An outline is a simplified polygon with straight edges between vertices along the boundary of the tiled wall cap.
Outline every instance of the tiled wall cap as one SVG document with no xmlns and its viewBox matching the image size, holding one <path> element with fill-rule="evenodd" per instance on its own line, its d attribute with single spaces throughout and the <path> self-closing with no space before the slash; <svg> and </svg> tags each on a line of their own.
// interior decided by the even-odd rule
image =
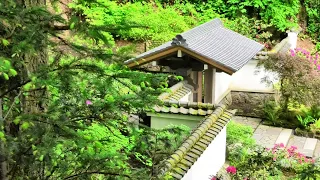
<svg viewBox="0 0 320 180">
<path fill-rule="evenodd" d="M 193 135 L 197 138 L 197 140 L 202 136 L 205 130 L 203 129 L 199 129 L 199 128 L 195 130 L 192 134 Z"/>
<path fill-rule="evenodd" d="M 193 145 L 197 140 L 198 136 L 196 136 L 193 134 L 188 138 L 193 141 Z"/>
<path fill-rule="evenodd" d="M 194 109 L 190 108 L 189 109 L 189 114 L 196 115 L 198 114 L 198 111 Z"/>
<path fill-rule="evenodd" d="M 175 107 L 171 107 L 170 110 L 170 112 L 175 113 L 179 113 L 179 109 Z"/>
<path fill-rule="evenodd" d="M 189 149 L 195 142 L 195 141 L 191 139 L 188 139 L 184 142 L 190 145 L 188 146 L 184 146 Z"/>
<path fill-rule="evenodd" d="M 202 124 L 198 129 L 199 130 L 203 133 L 206 132 L 209 128 L 206 124 Z"/>
<path fill-rule="evenodd" d="M 212 141 L 212 138 L 206 135 L 205 135 L 203 136 L 202 137 L 202 138 L 210 142 Z"/>
<path fill-rule="evenodd" d="M 175 153 L 171 155 L 171 157 L 174 161 L 175 164 L 181 160 L 181 159 L 178 154 L 175 154 Z"/>
<path fill-rule="evenodd" d="M 202 125 L 207 125 L 205 126 L 209 129 L 213 123 L 212 122 L 210 119 L 208 119 L 202 123 L 204 124 Z"/>
<path fill-rule="evenodd" d="M 184 152 L 179 149 L 176 151 L 175 150 L 175 155 L 176 153 L 179 157 L 179 160 L 181 160 L 185 154 Z"/>
<path fill-rule="evenodd" d="M 178 148 L 177 152 L 179 150 L 183 152 L 185 154 L 189 149 L 191 147 L 190 144 L 186 143 L 184 143 Z"/>
</svg>

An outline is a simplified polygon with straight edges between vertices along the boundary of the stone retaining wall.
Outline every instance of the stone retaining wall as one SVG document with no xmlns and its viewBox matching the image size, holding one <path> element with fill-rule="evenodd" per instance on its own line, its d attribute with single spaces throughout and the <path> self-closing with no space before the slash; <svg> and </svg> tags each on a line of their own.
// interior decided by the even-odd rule
<svg viewBox="0 0 320 180">
<path fill-rule="evenodd" d="M 244 116 L 255 117 L 263 118 L 263 108 L 264 102 L 272 100 L 275 100 L 275 93 L 265 92 L 251 92 L 235 91 L 231 91 L 232 101 L 232 105 L 228 108 L 231 109 L 236 109 L 238 110 L 236 114 L 236 115 L 240 116 Z"/>
</svg>

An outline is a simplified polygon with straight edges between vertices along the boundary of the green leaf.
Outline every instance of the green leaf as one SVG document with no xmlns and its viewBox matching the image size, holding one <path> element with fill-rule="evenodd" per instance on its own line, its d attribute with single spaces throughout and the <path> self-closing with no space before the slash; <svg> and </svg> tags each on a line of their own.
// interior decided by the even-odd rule
<svg viewBox="0 0 320 180">
<path fill-rule="evenodd" d="M 140 85 L 142 88 L 146 87 L 144 82 L 141 82 Z"/>
<path fill-rule="evenodd" d="M 9 78 L 8 74 L 4 73 L 3 72 L 3 76 L 5 80 L 9 80 Z"/>
<path fill-rule="evenodd" d="M 39 161 L 41 161 L 42 162 L 44 158 L 44 155 L 42 155 L 39 157 Z"/>
<path fill-rule="evenodd" d="M 0 132 L 0 140 L 5 140 L 5 134 L 2 132 Z"/>
<path fill-rule="evenodd" d="M 4 46 L 8 46 L 10 43 L 8 40 L 4 39 L 2 39 L 2 43 Z"/>
<path fill-rule="evenodd" d="M 21 120 L 19 116 L 13 120 L 13 123 L 17 125 L 19 124 Z"/>
<path fill-rule="evenodd" d="M 107 94 L 106 96 L 105 94 L 105 98 L 104 96 L 105 101 L 112 103 L 116 101 L 115 100 L 113 96 L 109 94 Z"/>
<path fill-rule="evenodd" d="M 21 126 L 22 129 L 25 130 L 29 128 L 30 126 L 31 125 L 27 122 L 23 122 Z"/>
<path fill-rule="evenodd" d="M 28 84 L 24 85 L 23 89 L 24 87 L 24 91 L 25 89 L 26 91 L 30 90 L 30 89 L 32 85 L 31 83 L 26 83 Z"/>
<path fill-rule="evenodd" d="M 70 25 L 70 29 L 74 29 L 75 23 L 76 22 L 72 22 Z"/>
<path fill-rule="evenodd" d="M 9 69 L 9 75 L 14 76 L 18 75 L 17 74 L 17 70 L 16 72 L 14 69 Z"/>
</svg>

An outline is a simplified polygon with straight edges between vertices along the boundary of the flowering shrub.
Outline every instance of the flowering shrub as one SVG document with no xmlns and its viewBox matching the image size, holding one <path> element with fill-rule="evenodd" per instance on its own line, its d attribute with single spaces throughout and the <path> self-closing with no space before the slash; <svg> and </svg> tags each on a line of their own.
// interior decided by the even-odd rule
<svg viewBox="0 0 320 180">
<path fill-rule="evenodd" d="M 280 85 L 279 90 L 281 95 L 280 104 L 282 112 L 288 112 L 288 108 L 289 104 L 293 104 L 295 106 L 302 104 L 309 106 L 316 104 L 319 104 L 320 100 L 319 98 L 320 92 L 317 90 L 320 86 L 320 69 L 319 54 L 314 54 L 302 49 L 298 48 L 294 50 L 291 50 L 289 54 L 285 53 L 278 54 L 272 56 L 266 60 L 260 62 L 260 65 L 263 65 L 266 70 L 274 72 L 278 74 L 275 80 L 268 77 L 266 77 L 262 80 L 268 83 L 271 83 L 278 80 Z"/>
<path fill-rule="evenodd" d="M 309 158 L 302 154 L 296 151 L 297 147 L 293 146 L 285 148 L 284 144 L 275 144 L 273 148 L 268 149 L 257 145 L 252 148 L 247 148 L 239 144 L 234 144 L 234 146 L 228 147 L 231 152 L 230 153 L 234 159 L 229 159 L 231 165 L 225 170 L 230 174 L 233 179 L 243 179 L 247 178 L 252 179 L 262 179 L 272 177 L 274 178 L 283 176 L 283 172 L 290 172 L 293 174 L 299 174 L 305 170 L 308 167 L 315 164 L 315 159 Z M 234 155 L 237 154 L 238 156 Z"/>
</svg>

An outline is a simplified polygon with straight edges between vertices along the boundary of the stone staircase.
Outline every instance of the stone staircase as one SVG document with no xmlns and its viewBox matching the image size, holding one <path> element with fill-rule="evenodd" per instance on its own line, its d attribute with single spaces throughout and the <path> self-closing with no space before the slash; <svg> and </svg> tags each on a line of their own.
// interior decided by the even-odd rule
<svg viewBox="0 0 320 180">
<path fill-rule="evenodd" d="M 258 144 L 268 148 L 273 148 L 274 144 L 278 144 L 283 143 L 286 147 L 297 146 L 297 151 L 309 157 L 316 157 L 314 158 L 320 157 L 320 143 L 319 139 L 302 137 L 294 135 L 292 129 L 288 129 L 268 126 L 260 124 L 261 120 L 262 119 L 246 117 L 236 116 L 232 120 L 238 123 L 250 126 L 255 130 L 253 136 Z"/>
</svg>

